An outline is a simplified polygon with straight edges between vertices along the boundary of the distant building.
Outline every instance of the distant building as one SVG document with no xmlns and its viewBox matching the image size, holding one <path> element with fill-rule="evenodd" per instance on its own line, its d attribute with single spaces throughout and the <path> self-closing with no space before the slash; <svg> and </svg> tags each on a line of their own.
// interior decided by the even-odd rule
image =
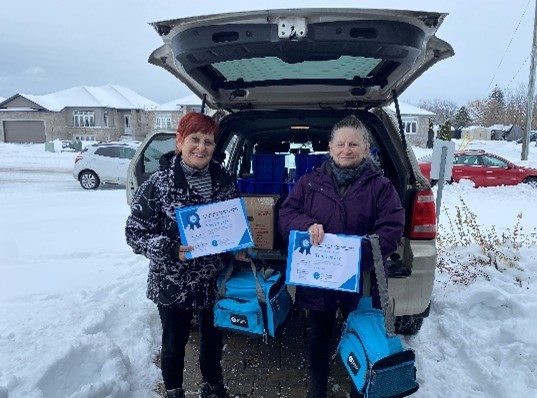
<svg viewBox="0 0 537 398">
<path fill-rule="evenodd" d="M 512 124 L 506 125 L 497 124 L 489 127 L 489 129 L 491 132 L 491 140 L 500 140 L 515 141 L 522 138 L 524 134 L 524 130 L 520 126 Z"/>
<path fill-rule="evenodd" d="M 404 130 L 407 141 L 409 144 L 421 147 L 425 147 L 427 142 L 428 135 L 429 119 L 434 118 L 435 113 L 429 111 L 403 102 L 399 101 L 399 106 Z M 395 114 L 395 106 L 393 103 L 386 108 Z"/>
<path fill-rule="evenodd" d="M 155 110 L 155 129 L 175 130 L 179 120 L 185 114 L 192 111 L 200 113 L 202 101 L 196 95 L 191 95 L 189 96 L 183 97 L 158 106 Z"/>
<path fill-rule="evenodd" d="M 194 96 L 189 96 L 161 105 L 142 96 L 130 89 L 114 85 L 106 85 L 98 87 L 79 86 L 45 95 L 16 94 L 8 98 L 0 98 L 0 142 L 25 143 L 23 142 L 41 143 L 56 139 L 89 141 L 142 140 L 148 133 L 157 129 L 175 130 L 178 120 L 188 111 L 201 109 L 201 100 Z"/>
<path fill-rule="evenodd" d="M 461 135 L 461 139 L 471 140 L 475 139 L 480 140 L 491 140 L 491 133 L 490 129 L 480 126 L 470 126 L 468 127 L 462 128 Z"/>
</svg>

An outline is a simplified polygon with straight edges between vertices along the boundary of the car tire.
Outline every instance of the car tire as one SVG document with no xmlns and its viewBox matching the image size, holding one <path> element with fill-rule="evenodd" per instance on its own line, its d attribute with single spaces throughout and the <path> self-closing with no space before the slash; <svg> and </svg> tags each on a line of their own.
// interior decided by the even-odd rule
<svg viewBox="0 0 537 398">
<path fill-rule="evenodd" d="M 408 315 L 403 316 L 397 316 L 395 323 L 395 333 L 402 335 L 416 335 L 419 331 L 423 323 L 424 317 L 419 317 Z"/>
<path fill-rule="evenodd" d="M 93 173 L 95 172 L 88 170 L 84 170 L 86 171 L 81 172 L 79 176 L 79 181 L 82 188 L 89 190 L 94 190 L 98 188 L 100 184 L 100 180 L 96 173 Z"/>
<path fill-rule="evenodd" d="M 535 177 L 529 177 L 525 179 L 524 182 L 525 183 L 529 185 L 533 188 L 537 188 L 537 178 Z"/>
</svg>

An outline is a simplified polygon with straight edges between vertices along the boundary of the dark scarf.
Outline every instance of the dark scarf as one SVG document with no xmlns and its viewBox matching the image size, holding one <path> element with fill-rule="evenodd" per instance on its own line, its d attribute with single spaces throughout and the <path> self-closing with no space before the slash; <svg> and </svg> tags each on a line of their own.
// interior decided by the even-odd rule
<svg viewBox="0 0 537 398">
<path fill-rule="evenodd" d="M 331 157 L 329 160 L 329 165 L 332 171 L 333 177 L 339 192 L 340 192 L 341 196 L 351 184 L 360 176 L 364 169 L 366 164 L 366 159 L 363 159 L 357 167 L 353 168 L 341 168 L 336 165 Z"/>
</svg>

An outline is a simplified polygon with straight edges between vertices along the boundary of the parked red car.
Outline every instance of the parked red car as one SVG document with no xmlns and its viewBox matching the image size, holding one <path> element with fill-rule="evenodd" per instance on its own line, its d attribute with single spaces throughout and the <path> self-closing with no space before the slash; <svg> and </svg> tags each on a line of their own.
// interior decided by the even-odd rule
<svg viewBox="0 0 537 398">
<path fill-rule="evenodd" d="M 462 179 L 468 179 L 473 181 L 476 187 L 496 186 L 507 185 L 515 185 L 521 183 L 527 183 L 537 188 L 537 169 L 527 167 L 519 166 L 500 156 L 481 150 L 455 151 L 452 175 L 452 182 L 458 182 Z M 422 173 L 430 182 L 431 160 L 431 156 L 419 160 L 419 166 Z"/>
</svg>

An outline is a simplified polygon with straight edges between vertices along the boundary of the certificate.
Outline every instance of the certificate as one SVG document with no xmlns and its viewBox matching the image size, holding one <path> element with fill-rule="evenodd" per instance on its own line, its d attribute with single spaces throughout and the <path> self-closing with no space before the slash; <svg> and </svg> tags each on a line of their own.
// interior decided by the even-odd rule
<svg viewBox="0 0 537 398">
<path fill-rule="evenodd" d="M 194 247 L 193 251 L 185 252 L 186 259 L 190 259 L 207 255 L 253 247 L 254 243 L 249 228 L 244 204 L 241 198 L 224 201 L 205 205 L 186 207 L 176 209 L 176 217 L 181 238 L 182 245 L 190 245 Z"/>
<path fill-rule="evenodd" d="M 359 292 L 360 280 L 361 236 L 332 234 L 325 233 L 322 243 L 316 246 L 311 245 L 309 233 L 294 230 L 290 232 L 289 240 L 286 278 L 287 284 L 337 290 L 351 292 Z"/>
</svg>

